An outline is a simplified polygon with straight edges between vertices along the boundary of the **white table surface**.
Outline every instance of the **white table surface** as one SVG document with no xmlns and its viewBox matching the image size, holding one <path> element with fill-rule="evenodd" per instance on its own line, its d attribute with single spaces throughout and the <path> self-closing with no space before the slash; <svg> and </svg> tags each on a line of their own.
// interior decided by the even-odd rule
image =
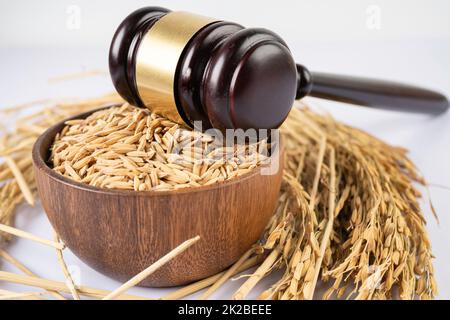
<svg viewBox="0 0 450 320">
<path fill-rule="evenodd" d="M 450 96 L 450 42 L 441 40 L 422 42 L 412 40 L 400 42 L 325 42 L 313 41 L 290 43 L 298 61 L 315 70 L 379 77 L 408 82 L 437 89 Z M 99 76 L 51 84 L 46 79 L 64 74 L 94 69 L 107 70 L 106 48 L 50 49 L 52 48 L 30 48 L 0 49 L 0 108 L 43 98 L 88 97 L 112 91 L 112 86 L 107 76 Z M 386 112 L 312 99 L 310 101 L 316 109 L 329 111 L 338 119 L 365 130 L 390 143 L 408 148 L 412 159 L 432 185 L 442 185 L 450 187 L 450 113 L 437 117 Z M 450 299 L 450 216 L 448 212 L 450 205 L 450 189 L 432 186 L 430 190 L 433 202 L 440 219 L 440 225 L 433 219 L 425 197 L 421 202 L 428 222 L 427 227 L 436 259 L 434 264 L 440 292 L 438 298 Z M 63 275 L 57 263 L 55 250 L 20 238 L 12 242 L 7 250 L 41 277 L 64 281 Z M 104 289 L 114 289 L 121 284 L 95 271 L 66 249 L 65 258 L 79 284 Z M 45 238 L 51 238 L 51 228 L 40 204 L 33 208 L 23 205 L 17 213 L 16 226 Z M 155 289 L 133 288 L 128 293 L 150 297 L 159 297 L 174 289 Z M 228 299 L 244 280 L 242 279 L 227 284 L 212 297 Z M 29 287 L 0 283 L 0 289 L 19 291 L 30 290 Z M 254 299 L 269 281 L 263 280 L 249 296 Z M 18 271 L 4 262 L 0 269 L 14 272 Z M 8 123 L 10 119 L 2 118 L 1 123 Z"/>
</svg>

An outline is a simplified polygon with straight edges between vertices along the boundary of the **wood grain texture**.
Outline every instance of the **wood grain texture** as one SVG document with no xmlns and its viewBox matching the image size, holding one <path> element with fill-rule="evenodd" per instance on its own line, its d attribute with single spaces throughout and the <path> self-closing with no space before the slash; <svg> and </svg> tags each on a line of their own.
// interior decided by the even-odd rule
<svg viewBox="0 0 450 320">
<path fill-rule="evenodd" d="M 122 281 L 128 280 L 185 240 L 200 234 L 200 241 L 143 281 L 140 285 L 156 287 L 182 285 L 214 274 L 226 268 L 234 262 L 257 241 L 273 213 L 279 193 L 282 175 L 282 160 L 276 175 L 262 175 L 258 168 L 248 174 L 230 181 L 209 186 L 164 192 L 140 192 L 102 189 L 78 183 L 62 176 L 52 170 L 46 162 L 49 155 L 49 149 L 57 132 L 63 128 L 64 121 L 47 130 L 38 140 L 33 149 L 33 160 L 39 195 L 49 220 L 64 242 L 79 258 L 95 269 L 115 279 Z M 87 113 L 73 118 L 83 118 L 91 113 Z M 272 157 L 282 157 L 282 152 L 274 155 Z"/>
</svg>

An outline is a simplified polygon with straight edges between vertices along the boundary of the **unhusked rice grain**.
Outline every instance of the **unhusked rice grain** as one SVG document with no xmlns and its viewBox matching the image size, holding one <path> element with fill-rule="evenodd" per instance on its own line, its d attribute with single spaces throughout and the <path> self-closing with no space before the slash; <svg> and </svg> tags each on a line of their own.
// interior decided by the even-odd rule
<svg viewBox="0 0 450 320">
<path fill-rule="evenodd" d="M 225 146 L 213 136 L 183 127 L 145 109 L 140 109 L 126 103 L 120 106 L 97 111 L 85 119 L 69 120 L 63 130 L 56 136 L 51 152 L 51 161 L 55 171 L 74 180 L 93 186 L 104 188 L 141 191 L 155 190 L 162 191 L 208 185 L 229 180 L 247 173 L 270 159 L 267 155 L 268 146 L 265 140 L 251 144 L 235 144 L 231 146 Z"/>
</svg>

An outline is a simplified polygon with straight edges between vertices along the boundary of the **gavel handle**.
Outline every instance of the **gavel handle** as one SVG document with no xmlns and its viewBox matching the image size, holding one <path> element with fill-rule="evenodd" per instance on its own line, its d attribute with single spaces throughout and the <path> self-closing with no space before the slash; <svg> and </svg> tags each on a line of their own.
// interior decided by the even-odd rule
<svg viewBox="0 0 450 320">
<path fill-rule="evenodd" d="M 307 95 L 314 97 L 381 109 L 420 113 L 438 114 L 444 112 L 449 109 L 449 102 L 445 96 L 437 92 L 422 88 L 404 84 L 388 81 L 316 72 L 309 72 L 303 65 L 297 65 L 298 77 L 297 100 Z"/>
</svg>

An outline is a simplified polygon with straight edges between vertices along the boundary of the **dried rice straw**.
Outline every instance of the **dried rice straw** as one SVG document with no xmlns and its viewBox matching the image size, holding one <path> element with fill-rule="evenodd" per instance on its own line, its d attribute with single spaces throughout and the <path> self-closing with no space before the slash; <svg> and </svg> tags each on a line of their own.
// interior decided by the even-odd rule
<svg viewBox="0 0 450 320">
<path fill-rule="evenodd" d="M 200 240 L 199 236 L 195 237 L 185 241 L 145 269 L 129 280 L 121 286 L 102 299 L 105 300 L 111 300 L 116 298 L 131 288 L 138 284 L 152 274 L 165 264 L 186 250 L 198 241 Z"/>
<path fill-rule="evenodd" d="M 199 300 L 206 300 L 223 284 L 232 276 L 236 273 L 239 269 L 248 259 L 254 252 L 254 249 L 252 248 L 245 253 L 227 270 L 221 276 L 211 287 L 209 287 L 207 291 L 200 296 Z"/>
<path fill-rule="evenodd" d="M 36 287 L 48 290 L 61 292 L 70 293 L 70 289 L 68 287 L 66 283 L 42 278 L 24 275 L 21 275 L 3 271 L 0 271 L 0 281 L 9 282 L 29 286 Z M 84 286 L 78 286 L 77 289 L 80 295 L 101 299 L 111 293 L 111 291 L 92 288 Z M 128 300 L 146 300 L 146 298 L 138 296 L 126 294 L 122 294 L 118 297 L 121 299 Z"/>
<path fill-rule="evenodd" d="M 34 198 L 32 193 L 25 179 L 20 170 L 20 169 L 15 162 L 11 157 L 5 156 L 5 160 L 14 176 L 26 200 L 31 206 L 34 206 Z"/>
<path fill-rule="evenodd" d="M 52 84 L 69 80 L 71 80 L 88 77 L 95 76 L 105 76 L 109 73 L 104 70 L 86 70 L 88 71 L 84 71 L 58 76 L 52 77 L 48 79 L 48 82 Z"/>
<path fill-rule="evenodd" d="M 7 290 L 4 290 L 0 289 L 0 296 L 10 295 L 23 295 L 21 296 L 14 298 L 14 300 L 43 300 L 39 298 L 39 296 L 25 294 L 25 296 L 23 296 L 24 293 L 20 293 Z"/>
<path fill-rule="evenodd" d="M 76 300 L 80 300 L 80 297 L 77 291 L 75 284 L 71 275 L 68 269 L 64 259 L 62 250 L 60 249 L 56 249 L 57 257 L 57 259 L 60 265 L 64 275 L 65 276 L 67 285 L 75 301 Z M 62 243 L 55 231 L 54 235 L 54 239 L 56 243 Z"/>
<path fill-rule="evenodd" d="M 8 233 L 12 235 L 33 241 L 39 243 L 49 246 L 50 246 L 59 250 L 63 250 L 65 248 L 64 244 L 39 237 L 32 234 L 19 229 L 15 228 L 2 224 L 0 224 L 0 231 Z"/>
<path fill-rule="evenodd" d="M 0 257 L 7 261 L 25 274 L 31 276 L 36 277 L 36 275 L 24 265 L 22 263 L 12 256 L 5 251 L 4 250 L 0 250 Z M 59 300 L 66 300 L 63 296 L 56 291 L 51 291 L 47 290 L 48 293 L 54 297 Z"/>
<path fill-rule="evenodd" d="M 207 297 L 233 273 L 242 271 L 262 260 L 261 267 L 244 284 L 235 296 L 239 298 L 248 295 L 261 278 L 278 269 L 284 272 L 260 295 L 259 299 L 300 299 L 313 298 L 317 281 L 323 282 L 329 287 L 322 298 L 388 299 L 395 298 L 394 288 L 398 288 L 398 297 L 402 299 L 430 299 L 436 297 L 437 289 L 432 262 L 431 245 L 426 232 L 424 216 L 418 201 L 421 196 L 414 184 L 426 184 L 403 148 L 393 147 L 362 131 L 345 125 L 327 116 L 317 114 L 300 103 L 292 111 L 281 129 L 285 144 L 285 171 L 277 208 L 263 235 L 257 250 L 236 270 L 226 271 L 175 291 L 164 298 L 180 298 L 212 285 Z M 39 133 L 54 123 L 70 116 L 109 104 L 124 102 L 114 94 L 94 99 L 57 103 L 17 119 L 17 126 L 1 137 L 0 155 L 10 157 L 17 167 L 31 194 L 36 194 L 36 189 L 31 162 L 31 148 Z M 26 201 L 23 181 L 19 183 L 14 167 L 0 162 L 0 224 L 11 225 L 17 206 Z M 51 290 L 71 292 L 65 284 L 43 279 L 0 272 L 0 280 L 36 285 Z M 103 298 L 108 292 L 77 288 L 79 293 Z M 173 146 L 159 135 L 155 140 L 155 148 Z M 15 116 L 14 110 L 6 110 L 9 117 Z M 142 154 L 134 153 L 128 156 L 137 159 Z M 3 232 L 0 237 L 7 240 L 11 237 Z M 18 109 L 18 113 L 28 110 L 26 106 Z M 121 159 L 131 168 L 134 163 Z M 194 163 L 193 170 L 198 173 L 199 166 Z M 173 180 L 174 186 L 181 181 Z M 123 146 L 117 151 L 125 152 Z"/>
<path fill-rule="evenodd" d="M 25 299 L 29 299 L 35 297 L 41 296 L 46 294 L 46 292 L 29 292 L 17 293 L 13 292 L 11 293 L 0 295 L 0 300 L 10 300 Z"/>
<path fill-rule="evenodd" d="M 162 298 L 164 300 L 174 300 L 183 298 L 195 293 L 203 289 L 215 284 L 216 282 L 221 281 L 221 278 L 229 271 L 225 269 L 225 271 L 209 277 L 198 281 L 170 293 Z M 236 275 L 236 274 L 249 269 L 257 265 L 261 262 L 261 257 L 257 256 L 253 256 L 242 263 L 242 265 L 235 270 L 230 276 Z"/>
</svg>

